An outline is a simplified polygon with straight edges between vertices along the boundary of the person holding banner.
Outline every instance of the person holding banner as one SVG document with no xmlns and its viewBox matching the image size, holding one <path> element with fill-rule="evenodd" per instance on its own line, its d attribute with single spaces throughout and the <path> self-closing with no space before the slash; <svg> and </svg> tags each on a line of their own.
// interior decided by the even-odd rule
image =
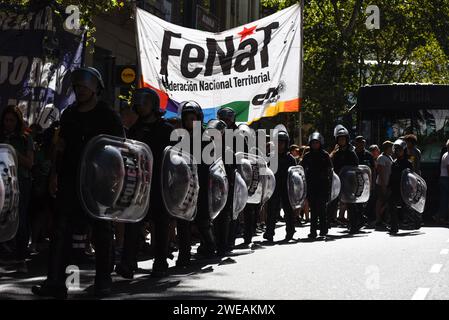
<svg viewBox="0 0 449 320">
<path fill-rule="evenodd" d="M 32 287 L 32 291 L 35 295 L 63 299 L 67 298 L 66 275 L 66 268 L 71 258 L 72 232 L 73 226 L 81 222 L 92 225 L 96 259 L 96 271 L 94 293 L 98 298 L 110 294 L 112 282 L 111 273 L 113 269 L 113 231 L 111 222 L 92 219 L 83 211 L 80 200 L 77 195 L 78 178 L 77 173 L 82 154 L 89 141 L 94 137 L 101 134 L 124 137 L 124 130 L 119 116 L 104 101 L 99 101 L 98 97 L 104 88 L 104 84 L 100 73 L 94 68 L 89 67 L 75 69 L 71 74 L 71 80 L 77 100 L 62 113 L 58 143 L 52 165 L 50 181 L 50 191 L 52 195 L 56 194 L 56 211 L 53 232 L 51 239 L 47 279 L 40 285 Z"/>
<path fill-rule="evenodd" d="M 161 168 L 164 149 L 171 144 L 170 137 L 173 128 L 162 116 L 164 113 L 160 106 L 160 99 L 158 93 L 154 90 L 146 87 L 136 89 L 133 94 L 132 100 L 133 108 L 138 116 L 138 121 L 129 129 L 129 138 L 146 143 L 150 148 L 153 154 L 154 159 L 153 168 L 153 173 L 151 181 L 150 205 L 149 212 L 145 219 L 137 223 L 128 223 L 125 227 L 124 244 L 121 263 L 116 266 L 116 272 L 123 277 L 128 279 L 132 279 L 137 268 L 137 258 L 139 247 L 139 238 L 145 222 L 148 218 L 153 222 L 152 237 L 151 241 L 154 246 L 154 260 L 151 277 L 163 277 L 167 275 L 168 267 L 167 259 L 169 251 L 169 233 L 170 217 L 163 203 L 160 184 L 161 178 Z"/>
</svg>

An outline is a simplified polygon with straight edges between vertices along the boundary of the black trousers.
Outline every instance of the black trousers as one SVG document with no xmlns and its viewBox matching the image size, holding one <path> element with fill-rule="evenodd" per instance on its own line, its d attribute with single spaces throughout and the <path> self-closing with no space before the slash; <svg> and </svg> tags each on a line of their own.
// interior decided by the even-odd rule
<svg viewBox="0 0 449 320">
<path fill-rule="evenodd" d="M 346 204 L 348 215 L 349 224 L 349 228 L 351 232 L 355 232 L 359 230 L 360 229 L 360 225 L 361 217 L 363 211 L 358 210 L 357 206 L 359 205 L 357 204 Z"/>
<path fill-rule="evenodd" d="M 154 256 L 153 271 L 164 271 L 168 269 L 168 265 L 167 260 L 169 248 L 169 231 L 170 217 L 163 206 L 154 206 L 150 208 L 150 212 L 146 219 L 150 219 L 153 221 L 152 242 L 154 249 Z M 145 219 L 137 223 L 127 223 L 125 227 L 124 243 L 121 263 L 132 270 L 137 266 L 137 257 L 139 250 L 139 244 L 143 226 Z"/>
<path fill-rule="evenodd" d="M 329 203 L 327 207 L 327 215 L 328 227 L 330 230 L 330 225 L 331 223 L 336 221 L 337 215 L 338 206 L 339 202 L 339 198 L 337 198 Z"/>
<path fill-rule="evenodd" d="M 211 253 L 215 253 L 216 249 L 216 244 L 213 232 L 211 219 L 207 210 L 199 209 L 198 213 L 194 221 L 198 229 L 201 238 L 201 242 L 200 246 L 206 252 Z"/>
<path fill-rule="evenodd" d="M 244 221 L 244 239 L 246 243 L 250 243 L 254 234 L 256 222 L 256 218 L 259 211 L 259 204 L 247 204 L 244 209 L 243 213 Z"/>
<path fill-rule="evenodd" d="M 178 261 L 189 261 L 191 256 L 191 222 L 185 220 L 179 219 L 176 220 L 177 236 L 179 250 Z"/>
<path fill-rule="evenodd" d="M 213 229 L 216 242 L 217 250 L 218 254 L 223 254 L 229 250 L 230 242 L 230 224 L 232 219 L 231 215 L 232 213 L 229 209 L 225 207 L 218 215 L 215 219 L 213 223 Z M 233 227 L 234 229 L 234 224 Z"/>
<path fill-rule="evenodd" d="M 49 260 L 47 280 L 49 285 L 60 287 L 65 286 L 65 282 L 66 276 L 65 271 L 70 262 L 71 255 L 73 226 L 82 224 L 91 225 L 92 229 L 93 242 L 95 246 L 95 257 L 96 271 L 95 282 L 111 281 L 111 273 L 113 269 L 114 258 L 113 241 L 113 232 L 112 223 L 107 221 L 96 220 L 87 216 L 83 211 L 80 205 L 76 190 L 76 180 L 72 180 L 59 181 L 56 203 L 56 212 L 53 227 L 53 232 L 51 238 Z"/>
<path fill-rule="evenodd" d="M 321 234 L 326 235 L 328 231 L 327 219 L 326 204 L 326 198 L 308 198 L 308 200 L 311 212 L 311 217 L 310 234 L 317 234 L 318 224 L 319 219 L 319 229 Z"/>
<path fill-rule="evenodd" d="M 270 237 L 274 236 L 275 232 L 275 227 L 278 216 L 279 218 L 281 207 L 284 211 L 284 218 L 286 225 L 286 232 L 288 236 L 295 233 L 294 215 L 293 210 L 289 202 L 287 192 L 275 192 L 272 197 L 268 200 L 267 205 L 267 221 L 266 230 L 265 234 Z M 278 194 L 281 193 L 282 195 Z"/>
<path fill-rule="evenodd" d="M 360 227 L 361 215 L 361 211 L 357 209 L 358 204 L 348 204 L 350 203 L 346 204 L 346 209 L 348 213 L 349 227 L 350 231 L 357 231 Z M 328 229 L 330 229 L 330 225 L 333 220 L 334 222 L 337 216 L 338 205 L 340 200 L 338 198 L 328 204 L 327 209 L 327 220 Z"/>
</svg>

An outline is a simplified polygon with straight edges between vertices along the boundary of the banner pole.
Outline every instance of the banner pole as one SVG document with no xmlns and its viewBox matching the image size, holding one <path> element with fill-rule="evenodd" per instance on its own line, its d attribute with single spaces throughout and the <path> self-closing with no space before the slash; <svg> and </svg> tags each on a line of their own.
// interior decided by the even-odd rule
<svg viewBox="0 0 449 320">
<path fill-rule="evenodd" d="M 299 115 L 299 144 L 301 145 L 303 144 L 302 133 L 303 120 L 302 113 L 302 107 L 303 101 L 302 97 L 303 93 L 302 87 L 303 79 L 303 53 L 304 47 L 303 38 L 304 38 L 303 34 L 303 30 L 304 8 L 304 0 L 300 0 L 300 11 L 301 9 L 300 16 L 300 37 L 301 41 L 300 56 L 300 62 L 299 60 L 300 65 L 299 84 L 298 93 L 300 101 L 298 113 Z"/>
<path fill-rule="evenodd" d="M 136 60 L 136 76 L 137 80 L 136 87 L 137 88 L 143 87 L 143 82 L 141 69 L 141 65 L 140 58 L 141 60 L 140 53 L 140 49 L 138 33 L 137 11 L 137 6 L 136 1 L 133 5 L 134 9 L 135 30 L 136 50 L 137 59 Z"/>
</svg>

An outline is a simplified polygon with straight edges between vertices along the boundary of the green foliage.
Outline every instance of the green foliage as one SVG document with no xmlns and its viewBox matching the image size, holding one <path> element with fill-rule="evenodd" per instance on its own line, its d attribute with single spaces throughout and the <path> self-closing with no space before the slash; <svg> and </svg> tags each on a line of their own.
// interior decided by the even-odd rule
<svg viewBox="0 0 449 320">
<path fill-rule="evenodd" d="M 449 69 L 447 61 L 449 56 L 449 38 L 447 34 L 449 27 L 449 2 L 444 0 L 378 0 L 374 1 L 360 0 L 305 0 L 304 11 L 304 53 L 303 100 L 304 122 L 312 123 L 319 129 L 329 136 L 338 117 L 343 115 L 354 102 L 354 96 L 361 85 L 368 84 L 402 82 L 421 82 L 448 83 Z M 370 14 L 365 13 L 366 6 L 376 4 L 380 10 L 380 30 L 368 30 L 365 23 Z M 298 2 L 290 0 L 263 0 L 263 5 L 279 10 Z"/>
</svg>

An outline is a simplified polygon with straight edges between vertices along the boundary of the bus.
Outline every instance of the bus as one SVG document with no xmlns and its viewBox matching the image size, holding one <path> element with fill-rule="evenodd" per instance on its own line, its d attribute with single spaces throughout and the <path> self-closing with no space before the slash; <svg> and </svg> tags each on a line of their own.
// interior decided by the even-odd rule
<svg viewBox="0 0 449 320">
<path fill-rule="evenodd" d="M 424 217 L 429 219 L 438 209 L 439 196 L 438 183 L 440 171 L 440 163 L 446 141 L 449 137 L 449 85 L 442 85 L 418 83 L 398 83 L 396 84 L 389 84 L 367 85 L 359 88 L 356 105 L 352 108 L 356 113 L 356 132 L 364 136 L 368 144 L 376 144 L 381 145 L 383 141 L 388 140 L 393 141 L 402 136 L 411 133 L 415 134 L 418 139 L 418 147 L 422 152 L 421 167 L 421 174 L 428 186 L 426 209 Z"/>
</svg>

